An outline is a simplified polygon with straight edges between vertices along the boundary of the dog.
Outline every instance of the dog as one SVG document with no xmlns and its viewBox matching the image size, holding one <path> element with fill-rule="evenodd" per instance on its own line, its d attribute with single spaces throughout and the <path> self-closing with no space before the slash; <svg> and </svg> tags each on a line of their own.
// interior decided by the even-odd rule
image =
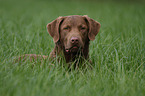
<svg viewBox="0 0 145 96">
<path fill-rule="evenodd" d="M 96 35 L 97 35 L 100 29 L 100 23 L 90 18 L 86 15 L 82 16 L 77 15 L 73 15 L 71 16 L 59 17 L 53 21 L 51 23 L 47 24 L 47 30 L 52 37 L 55 44 L 55 46 L 53 50 L 50 54 L 50 58 L 52 58 L 52 59 L 56 57 L 56 54 L 63 54 L 65 58 L 66 62 L 67 63 L 75 60 L 78 56 L 78 55 L 84 58 L 84 59 L 88 59 L 89 55 L 89 44 L 90 40 L 94 40 Z"/>
<path fill-rule="evenodd" d="M 51 37 L 52 37 L 55 44 L 55 46 L 52 52 L 50 53 L 49 58 L 50 59 L 52 60 L 57 57 L 55 56 L 60 56 L 60 55 L 64 56 L 66 63 L 72 62 L 76 60 L 77 58 L 81 56 L 83 58 L 87 60 L 89 57 L 89 44 L 90 40 L 93 41 L 98 33 L 100 29 L 100 23 L 90 18 L 86 15 L 82 16 L 78 15 L 71 15 L 73 16 L 69 16 L 59 17 L 50 23 L 47 24 L 47 30 Z M 34 57 L 35 60 L 37 58 L 46 59 L 49 57 L 44 55 L 28 54 L 23 55 L 25 56 L 20 56 L 19 59 L 22 59 L 28 57 L 29 57 L 31 61 Z"/>
</svg>

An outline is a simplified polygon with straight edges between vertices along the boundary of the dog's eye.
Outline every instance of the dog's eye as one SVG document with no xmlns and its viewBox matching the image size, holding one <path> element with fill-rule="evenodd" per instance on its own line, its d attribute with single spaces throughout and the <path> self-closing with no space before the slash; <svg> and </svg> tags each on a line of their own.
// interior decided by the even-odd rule
<svg viewBox="0 0 145 96">
<path fill-rule="evenodd" d="M 62 29 L 67 30 L 69 29 L 69 27 L 65 27 Z"/>
<path fill-rule="evenodd" d="M 86 30 L 86 27 L 80 27 L 80 30 Z"/>
<path fill-rule="evenodd" d="M 82 30 L 87 29 L 85 27 L 81 27 Z"/>
</svg>

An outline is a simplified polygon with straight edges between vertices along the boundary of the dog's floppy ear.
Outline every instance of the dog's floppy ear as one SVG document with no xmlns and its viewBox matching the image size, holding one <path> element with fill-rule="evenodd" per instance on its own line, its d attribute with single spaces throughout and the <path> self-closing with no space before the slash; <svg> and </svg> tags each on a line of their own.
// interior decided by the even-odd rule
<svg viewBox="0 0 145 96">
<path fill-rule="evenodd" d="M 82 16 L 85 17 L 86 21 L 87 20 L 89 27 L 89 29 L 88 38 L 93 41 L 94 40 L 96 35 L 98 34 L 101 24 L 98 22 L 90 18 L 86 15 Z"/>
<path fill-rule="evenodd" d="M 53 21 L 52 22 L 47 24 L 47 30 L 49 34 L 53 37 L 53 41 L 56 43 L 59 39 L 59 28 L 61 23 L 64 19 L 64 17 L 59 17 Z"/>
</svg>

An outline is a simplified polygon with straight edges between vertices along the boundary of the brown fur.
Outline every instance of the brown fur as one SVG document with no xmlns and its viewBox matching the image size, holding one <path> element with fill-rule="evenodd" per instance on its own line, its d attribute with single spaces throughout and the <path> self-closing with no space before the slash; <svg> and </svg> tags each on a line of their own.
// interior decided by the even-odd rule
<svg viewBox="0 0 145 96">
<path fill-rule="evenodd" d="M 55 47 L 51 53 L 50 54 L 50 58 L 52 58 L 52 59 L 56 57 L 56 54 L 63 54 L 67 63 L 75 60 L 78 56 L 79 55 L 80 57 L 80 55 L 86 59 L 88 59 L 89 55 L 89 42 L 90 40 L 94 40 L 96 35 L 98 34 L 100 27 L 100 23 L 92 19 L 87 16 L 71 15 L 73 16 L 58 17 L 58 18 L 47 25 L 47 29 L 50 35 L 52 36 L 55 43 Z M 77 43 L 72 43 L 71 39 L 73 38 L 75 40 L 76 37 L 77 39 Z"/>
<path fill-rule="evenodd" d="M 76 15 L 72 15 L 72 16 L 59 17 L 53 21 L 51 23 L 47 24 L 47 30 L 52 37 L 55 44 L 55 46 L 52 52 L 50 53 L 49 58 L 52 59 L 56 57 L 56 55 L 60 55 L 64 56 L 67 63 L 73 61 L 75 61 L 78 56 L 80 56 L 84 58 L 84 59 L 88 59 L 89 55 L 89 44 L 90 40 L 94 40 L 96 35 L 98 34 L 100 27 L 100 23 L 92 19 L 85 15 L 83 16 Z M 43 59 L 47 59 L 48 57 L 48 56 L 32 54 L 25 54 L 24 56 L 20 56 L 19 59 L 24 59 L 27 57 L 31 58 L 30 59 L 30 62 L 33 58 L 35 60 L 38 58 Z"/>
</svg>

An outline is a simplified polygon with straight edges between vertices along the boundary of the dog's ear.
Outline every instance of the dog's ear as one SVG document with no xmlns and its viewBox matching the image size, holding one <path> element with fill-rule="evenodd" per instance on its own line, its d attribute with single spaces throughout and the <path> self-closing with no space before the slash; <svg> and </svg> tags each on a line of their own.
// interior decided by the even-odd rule
<svg viewBox="0 0 145 96">
<path fill-rule="evenodd" d="M 93 41 L 95 38 L 95 37 L 98 33 L 100 29 L 101 24 L 98 22 L 90 18 L 86 15 L 82 16 L 87 20 L 89 27 L 89 29 L 88 38 Z"/>
<path fill-rule="evenodd" d="M 56 43 L 60 38 L 59 37 L 59 28 L 61 23 L 64 19 L 66 17 L 59 17 L 53 21 L 52 22 L 47 24 L 47 30 L 49 34 L 53 37 L 53 41 Z"/>
</svg>

